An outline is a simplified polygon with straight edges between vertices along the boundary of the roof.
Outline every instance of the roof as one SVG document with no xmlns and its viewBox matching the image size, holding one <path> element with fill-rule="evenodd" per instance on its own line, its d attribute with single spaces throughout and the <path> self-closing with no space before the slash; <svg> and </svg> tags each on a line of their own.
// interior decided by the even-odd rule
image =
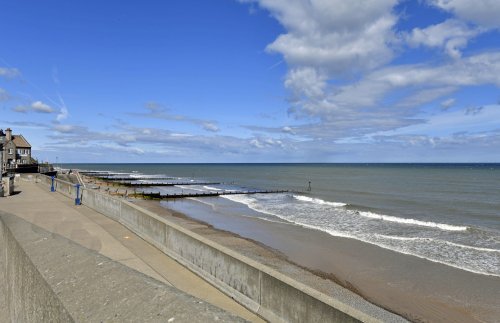
<svg viewBox="0 0 500 323">
<path fill-rule="evenodd" d="M 16 146 L 16 147 L 21 148 L 31 148 L 31 146 L 27 141 L 22 135 L 13 135 L 13 140 L 12 140 Z"/>
</svg>

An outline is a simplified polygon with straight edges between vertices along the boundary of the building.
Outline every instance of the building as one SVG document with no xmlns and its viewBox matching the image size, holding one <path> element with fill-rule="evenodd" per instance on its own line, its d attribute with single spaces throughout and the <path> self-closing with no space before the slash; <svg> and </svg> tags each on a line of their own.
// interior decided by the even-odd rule
<svg viewBox="0 0 500 323">
<path fill-rule="evenodd" d="M 0 128 L 0 147 L 4 146 L 3 147 L 3 152 L 2 165 L 4 170 L 16 168 L 20 165 L 28 165 L 32 164 L 31 151 L 31 145 L 27 141 L 22 135 L 12 135 L 12 129 L 8 128 L 4 131 Z"/>
</svg>

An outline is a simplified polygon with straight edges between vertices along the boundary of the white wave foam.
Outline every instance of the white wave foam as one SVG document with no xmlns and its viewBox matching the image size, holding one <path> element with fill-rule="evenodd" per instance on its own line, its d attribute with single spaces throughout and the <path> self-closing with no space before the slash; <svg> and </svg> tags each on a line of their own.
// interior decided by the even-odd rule
<svg viewBox="0 0 500 323">
<path fill-rule="evenodd" d="M 322 205 L 327 205 L 335 207 L 342 207 L 347 205 L 345 203 L 335 202 L 324 201 L 324 200 L 317 198 L 313 198 L 305 196 L 299 195 L 293 195 L 293 198 L 297 199 L 297 200 L 305 202 L 309 202 Z"/>
<path fill-rule="evenodd" d="M 460 244 L 455 243 L 447 241 L 443 241 L 443 243 L 449 245 L 465 249 L 470 249 L 480 251 L 489 252 L 493 252 L 500 253 L 500 250 L 488 248 L 481 247 L 477 247 Z"/>
<path fill-rule="evenodd" d="M 436 228 L 443 230 L 450 231 L 463 231 L 467 230 L 467 226 L 458 226 L 440 223 L 437 223 L 429 221 L 423 221 L 412 219 L 401 218 L 392 216 L 378 214 L 370 212 L 358 212 L 356 213 L 364 217 L 374 219 L 403 224 L 415 225 L 427 227 Z"/>
<path fill-rule="evenodd" d="M 403 237 L 385 236 L 380 234 L 363 231 L 345 231 L 341 228 L 334 227 L 320 223 L 310 223 L 308 218 L 292 216 L 284 210 L 273 210 L 266 206 L 260 199 L 253 196 L 239 195 L 225 196 L 225 198 L 245 205 L 253 210 L 266 215 L 275 216 L 286 223 L 324 232 L 337 237 L 349 238 L 364 242 L 397 252 L 417 257 L 463 270 L 483 275 L 500 276 L 497 270 L 491 268 L 493 268 L 489 261 L 479 266 L 475 263 L 463 262 L 446 256 L 449 251 L 457 252 L 462 257 L 467 257 L 470 253 L 477 254 L 486 259 L 493 259 L 500 250 L 476 247 L 464 245 L 443 240 L 420 237 Z M 417 225 L 445 230 L 458 231 L 467 230 L 467 227 L 454 226 L 446 224 L 384 216 L 368 212 L 362 212 L 363 214 L 356 212 L 359 215 L 380 220 L 413 225 Z M 400 240 L 402 243 L 391 243 L 383 238 L 396 240 Z M 263 220 L 274 221 L 272 218 L 258 217 Z M 435 253 L 432 252 L 428 254 L 427 251 L 436 249 L 440 249 Z"/>
<path fill-rule="evenodd" d="M 219 191 L 222 190 L 214 187 L 208 186 L 204 186 L 202 187 L 208 190 L 215 191 Z"/>
<path fill-rule="evenodd" d="M 190 185 L 175 185 L 175 187 L 182 189 L 195 191 L 206 192 L 206 190 L 201 188 L 196 188 L 196 186 Z"/>
<path fill-rule="evenodd" d="M 246 196 L 247 195 L 224 195 L 226 196 L 222 196 L 222 197 L 232 201 L 246 205 L 249 208 L 257 212 L 273 216 L 289 222 L 292 222 L 282 216 L 276 213 L 270 212 L 271 211 L 265 209 L 257 203 L 256 203 L 254 198 Z"/>
<path fill-rule="evenodd" d="M 490 276 L 495 276 L 500 277 L 500 274 L 494 272 L 490 272 L 468 266 L 461 265 L 456 263 L 420 254 L 415 252 L 411 252 L 382 243 L 375 241 L 369 237 L 371 235 L 360 235 L 338 231 L 323 227 L 303 223 L 299 221 L 293 221 L 287 220 L 288 222 L 307 228 L 321 231 L 337 237 L 350 238 L 380 247 L 389 250 L 431 261 L 437 263 L 443 264 L 448 266 L 478 274 Z M 426 238 L 416 238 L 394 237 L 390 237 L 399 240 L 420 240 Z M 468 247 L 482 251 L 483 248 L 475 248 L 477 247 L 459 245 L 463 247 Z M 488 251 L 500 252 L 497 250 L 484 248 Z M 454 243 L 443 241 L 446 244 L 456 245 Z"/>
<path fill-rule="evenodd" d="M 488 252 L 495 252 L 500 253 L 500 250 L 496 249 L 487 248 L 481 247 L 477 247 L 466 245 L 456 243 L 448 241 L 437 239 L 428 238 L 412 237 L 406 237 L 390 236 L 379 234 L 374 234 L 374 236 L 379 237 L 386 239 L 402 241 L 422 241 L 426 242 L 444 244 L 465 249 Z"/>
</svg>

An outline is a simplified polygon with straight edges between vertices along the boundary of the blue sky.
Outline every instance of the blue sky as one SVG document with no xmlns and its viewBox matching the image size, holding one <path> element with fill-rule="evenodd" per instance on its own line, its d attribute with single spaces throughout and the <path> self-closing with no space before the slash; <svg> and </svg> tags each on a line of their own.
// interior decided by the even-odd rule
<svg viewBox="0 0 500 323">
<path fill-rule="evenodd" d="M 500 162 L 500 0 L 432 0 L 410 1 L 384 0 L 300 0 L 66 1 L 0 1 L 0 128 L 10 128 L 26 137 L 33 147 L 33 155 L 42 160 L 65 162 Z"/>
</svg>

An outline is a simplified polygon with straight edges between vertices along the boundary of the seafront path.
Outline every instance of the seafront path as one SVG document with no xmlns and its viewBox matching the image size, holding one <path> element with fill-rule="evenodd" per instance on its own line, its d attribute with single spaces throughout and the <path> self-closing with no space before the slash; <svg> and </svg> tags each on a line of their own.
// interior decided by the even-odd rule
<svg viewBox="0 0 500 323">
<path fill-rule="evenodd" d="M 244 319 L 255 322 L 262 322 L 263 320 L 208 283 L 120 224 L 97 212 L 83 205 L 75 206 L 74 201 L 56 192 L 50 192 L 49 188 L 24 178 L 17 178 L 16 183 L 16 195 L 0 198 L 0 214 L 9 214 L 55 235 L 63 237 L 85 248 L 93 251 L 113 261 L 206 302 Z M 143 299 L 146 304 L 149 299 Z M 0 301 L 0 312 L 2 304 Z"/>
</svg>

